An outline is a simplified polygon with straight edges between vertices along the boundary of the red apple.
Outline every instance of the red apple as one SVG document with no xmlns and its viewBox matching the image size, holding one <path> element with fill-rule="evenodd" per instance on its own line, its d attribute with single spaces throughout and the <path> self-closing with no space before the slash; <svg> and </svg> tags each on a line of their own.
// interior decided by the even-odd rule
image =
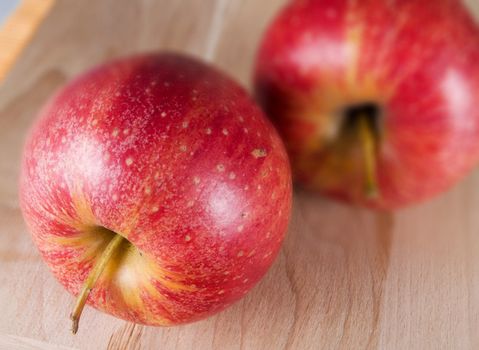
<svg viewBox="0 0 479 350">
<path fill-rule="evenodd" d="M 72 315 L 75 330 L 85 301 L 96 308 L 123 319 L 148 325 L 173 325 L 198 320 L 219 311 L 240 298 L 257 283 L 273 262 L 285 234 L 291 207 L 291 185 L 288 159 L 280 139 L 272 126 L 242 88 L 218 71 L 193 59 L 171 54 L 160 54 L 133 57 L 106 64 L 83 75 L 62 89 L 44 108 L 27 141 L 23 159 L 20 196 L 23 213 L 38 249 L 60 283 L 78 299 Z"/>
<path fill-rule="evenodd" d="M 393 209 L 423 200 L 446 190 L 469 172 L 479 159 L 479 109 L 477 105 L 479 86 L 479 30 L 461 3 L 453 0 L 426 1 L 422 0 L 303 0 L 289 3 L 267 30 L 258 54 L 255 79 L 256 93 L 261 104 L 275 123 L 284 139 L 291 158 L 295 179 L 304 186 L 353 203 L 384 209 Z"/>
</svg>

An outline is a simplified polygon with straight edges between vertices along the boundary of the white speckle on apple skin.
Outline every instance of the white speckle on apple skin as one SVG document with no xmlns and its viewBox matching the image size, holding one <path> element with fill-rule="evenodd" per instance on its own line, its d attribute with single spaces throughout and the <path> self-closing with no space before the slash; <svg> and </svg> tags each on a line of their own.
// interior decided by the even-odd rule
<svg viewBox="0 0 479 350">
<path fill-rule="evenodd" d="M 155 76 L 144 83 L 155 88 L 138 87 L 138 95 L 126 84 L 115 87 L 107 98 L 101 94 L 102 101 L 92 106 L 86 104 L 83 123 L 71 116 L 80 114 L 75 109 L 57 125 L 55 130 L 70 130 L 65 135 L 70 153 L 60 155 L 70 163 L 48 155 L 59 142 L 59 137 L 42 143 L 46 155 L 36 168 L 26 170 L 41 182 L 51 174 L 64 174 L 68 190 L 79 184 L 82 217 L 121 233 L 143 252 L 142 262 L 152 253 L 158 261 L 175 262 L 181 271 L 189 249 L 201 249 L 196 261 L 208 267 L 213 259 L 218 259 L 217 276 L 208 276 L 214 283 L 223 281 L 224 276 L 237 276 L 236 288 L 244 288 L 240 282 L 246 277 L 256 282 L 257 277 L 250 277 L 250 262 L 259 264 L 261 270 L 265 270 L 267 264 L 258 256 L 252 256 L 248 240 L 257 238 L 259 246 L 265 244 L 264 232 L 266 228 L 276 230 L 281 237 L 282 218 L 276 218 L 271 222 L 265 222 L 263 218 L 269 215 L 267 204 L 255 209 L 257 201 L 268 202 L 253 191 L 246 193 L 242 189 L 254 188 L 261 180 L 259 175 L 263 169 L 273 163 L 269 159 L 258 162 L 249 154 L 253 148 L 264 144 L 269 148 L 268 139 L 258 141 L 252 132 L 248 135 L 242 132 L 244 125 L 267 134 L 270 127 L 259 118 L 256 124 L 251 124 L 251 114 L 258 113 L 254 108 L 249 110 L 247 98 L 239 93 L 238 107 L 231 101 L 221 101 L 226 112 L 214 113 L 217 100 L 207 101 L 213 113 L 198 111 L 190 106 L 202 104 L 206 96 L 200 84 L 197 104 L 191 103 L 188 93 L 184 94 L 186 110 L 179 110 L 168 100 L 155 104 L 155 96 L 177 89 L 178 82 L 171 80 L 171 89 L 164 89 L 162 77 Z M 215 219 L 208 206 L 211 202 L 209 196 L 219 183 L 227 187 L 231 197 L 225 208 L 229 213 Z M 167 252 L 151 252 L 143 246 L 144 240 L 162 236 L 177 245 L 178 249 Z M 76 294 L 80 285 L 76 279 L 62 278 L 69 274 L 57 263 L 56 274 L 72 293 Z M 133 273 L 129 273 L 130 280 L 126 283 L 147 295 L 153 288 L 144 288 L 146 281 Z M 179 303 L 194 303 L 193 297 L 197 291 L 185 290 Z M 287 180 L 287 176 L 277 172 L 276 177 L 263 183 L 266 190 L 282 177 Z M 163 296 L 150 302 L 171 305 L 170 299 Z M 182 285 L 181 277 L 175 275 L 167 282 Z M 245 210 L 257 210 L 260 214 L 247 216 L 240 214 Z M 229 287 L 220 292 L 214 291 L 229 299 L 231 291 Z M 199 273 L 194 279 L 201 283 L 205 281 L 195 267 L 192 273 Z M 287 158 L 273 153 L 281 164 L 287 164 Z M 121 99 L 115 99 L 110 95 L 116 90 L 121 91 Z M 56 209 L 50 215 L 48 220 L 59 220 Z M 248 253 L 248 264 L 235 264 L 237 260 L 244 260 Z M 84 97 L 96 102 L 96 97 L 89 92 Z M 93 123 L 93 116 L 98 119 L 96 128 L 89 128 Z M 159 319 L 142 319 L 141 321 L 158 323 Z M 219 198 L 225 191 L 216 191 L 214 198 Z M 131 314 L 124 313 L 118 317 L 132 318 Z M 131 102 L 135 107 L 119 108 Z M 66 202 L 62 207 L 71 208 L 71 202 Z M 226 244 L 225 235 L 230 235 L 231 241 Z M 156 275 L 149 269 L 146 274 Z M 90 165 L 84 173 L 85 164 Z"/>
<path fill-rule="evenodd" d="M 254 149 L 251 153 L 252 154 L 254 158 L 258 159 L 259 158 L 263 158 L 267 156 L 267 152 L 266 150 L 261 148 L 256 148 L 258 149 Z"/>
</svg>

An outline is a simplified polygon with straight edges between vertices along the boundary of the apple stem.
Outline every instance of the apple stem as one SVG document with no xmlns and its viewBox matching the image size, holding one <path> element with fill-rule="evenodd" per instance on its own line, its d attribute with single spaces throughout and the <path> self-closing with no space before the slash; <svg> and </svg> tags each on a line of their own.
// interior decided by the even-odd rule
<svg viewBox="0 0 479 350">
<path fill-rule="evenodd" d="M 72 313 L 71 312 L 70 318 L 72 321 L 72 333 L 75 334 L 78 332 L 79 321 L 87 299 L 89 294 L 93 288 L 96 282 L 112 257 L 118 248 L 125 239 L 123 236 L 116 234 L 112 240 L 110 241 L 91 271 L 83 285 L 83 287 L 81 291 L 77 297 L 76 303 Z"/>
<path fill-rule="evenodd" d="M 364 159 L 365 166 L 364 167 L 364 172 L 365 177 L 364 184 L 364 190 L 366 195 L 371 198 L 377 196 L 379 191 L 378 190 L 376 175 L 376 161 L 375 150 L 376 146 L 375 141 L 375 137 L 369 123 L 366 115 L 359 116 L 359 134 L 360 140 L 362 147 Z"/>
</svg>

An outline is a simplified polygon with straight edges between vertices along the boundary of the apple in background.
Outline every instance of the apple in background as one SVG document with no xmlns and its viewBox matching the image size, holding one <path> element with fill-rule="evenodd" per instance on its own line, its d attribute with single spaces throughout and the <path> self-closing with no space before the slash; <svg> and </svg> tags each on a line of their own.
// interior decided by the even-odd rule
<svg viewBox="0 0 479 350">
<path fill-rule="evenodd" d="M 173 54 L 153 54 L 118 60 L 95 69 L 78 78 L 61 90 L 44 108 L 26 143 L 22 167 L 20 196 L 22 210 L 34 240 L 44 259 L 63 286 L 78 298 L 72 316 L 74 333 L 85 302 L 105 312 L 129 321 L 150 325 L 175 325 L 200 319 L 219 311 L 240 298 L 257 283 L 273 262 L 285 234 L 290 214 L 292 192 L 288 159 L 281 140 L 270 123 L 242 88 L 218 71 L 193 59 Z"/>
<path fill-rule="evenodd" d="M 446 0 L 435 1 L 413 0 L 303 0 L 289 3 L 267 30 L 258 53 L 255 75 L 256 94 L 260 103 L 277 126 L 289 152 L 296 181 L 306 187 L 349 202 L 381 209 L 399 208 L 431 197 L 451 187 L 477 164 L 479 157 L 479 30 L 460 1 Z"/>
</svg>

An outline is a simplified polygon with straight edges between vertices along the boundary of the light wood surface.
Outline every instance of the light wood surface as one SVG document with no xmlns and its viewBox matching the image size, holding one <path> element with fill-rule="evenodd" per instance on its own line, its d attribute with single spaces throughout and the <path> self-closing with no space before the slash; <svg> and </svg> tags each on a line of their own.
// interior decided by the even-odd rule
<svg viewBox="0 0 479 350">
<path fill-rule="evenodd" d="M 214 62 L 246 85 L 250 84 L 251 64 L 260 33 L 284 0 L 135 0 L 92 0 L 72 1 L 65 0 L 57 2 L 0 88 L 0 349 L 281 349 L 479 349 L 479 171 L 474 173 L 448 193 L 428 203 L 392 214 L 380 214 L 341 205 L 302 191 L 296 191 L 293 218 L 287 239 L 278 260 L 262 282 L 242 300 L 224 312 L 205 321 L 174 328 L 153 328 L 130 324 L 87 308 L 78 335 L 70 335 L 68 315 L 74 301 L 53 278 L 41 260 L 24 226 L 17 200 L 17 181 L 21 148 L 26 131 L 39 107 L 52 92 L 71 77 L 96 63 L 112 57 L 139 51 L 168 48 L 195 54 Z"/>
<path fill-rule="evenodd" d="M 54 3 L 54 0 L 23 0 L 19 6 L 12 15 L 8 17 L 5 23 L 0 27 L 0 82 L 2 81 L 15 61 L 34 34 L 37 28 L 41 23 Z"/>
</svg>

